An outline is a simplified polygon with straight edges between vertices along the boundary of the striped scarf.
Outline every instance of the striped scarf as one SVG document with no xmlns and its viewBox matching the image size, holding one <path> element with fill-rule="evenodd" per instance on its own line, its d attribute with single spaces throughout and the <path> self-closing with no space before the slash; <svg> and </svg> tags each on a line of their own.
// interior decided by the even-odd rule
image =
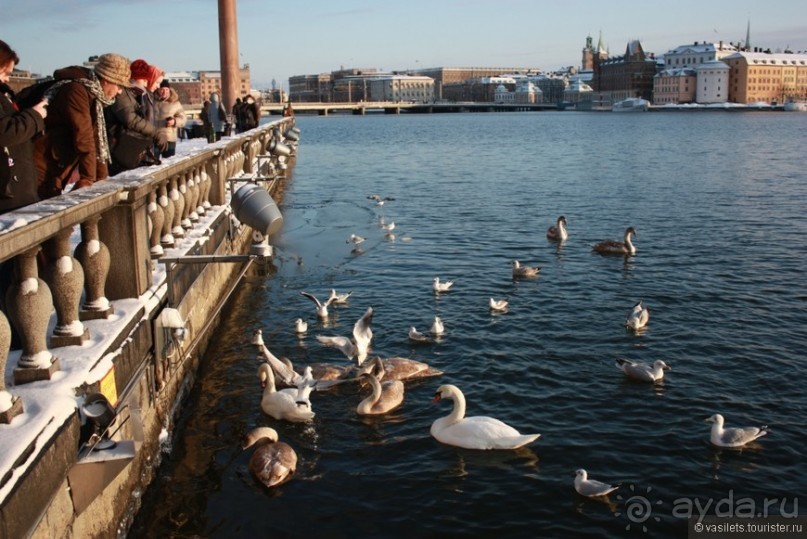
<svg viewBox="0 0 807 539">
<path fill-rule="evenodd" d="M 52 85 L 45 94 L 45 98 L 50 101 L 58 90 L 60 88 L 66 84 L 73 82 L 77 82 L 85 86 L 93 97 L 96 109 L 97 127 L 96 139 L 97 143 L 97 158 L 99 162 L 107 163 L 111 163 L 111 157 L 107 135 L 105 120 L 103 112 L 103 107 L 111 105 L 115 102 L 115 98 L 108 99 L 105 95 L 98 79 L 93 71 L 90 71 L 90 79 L 83 78 L 62 80 Z"/>
</svg>

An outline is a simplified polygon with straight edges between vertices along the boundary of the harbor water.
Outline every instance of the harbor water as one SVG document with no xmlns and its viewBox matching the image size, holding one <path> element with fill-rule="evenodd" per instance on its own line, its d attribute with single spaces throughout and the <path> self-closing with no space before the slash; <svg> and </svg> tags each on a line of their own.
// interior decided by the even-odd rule
<svg viewBox="0 0 807 539">
<path fill-rule="evenodd" d="M 560 537 L 687 536 L 687 518 L 710 506 L 748 517 L 748 512 L 787 515 L 805 512 L 803 450 L 805 445 L 807 310 L 804 271 L 807 266 L 807 174 L 803 162 L 807 114 L 721 112 L 632 114 L 544 112 L 428 115 L 299 117 L 302 144 L 280 206 L 285 221 L 271 265 L 244 278 L 225 311 L 169 444 L 158 477 L 146 493 L 129 537 L 282 537 Z M 309 424 L 279 422 L 261 412 L 257 349 L 250 343 L 253 330 L 262 329 L 267 348 L 299 369 L 312 362 L 349 363 L 339 351 L 317 343 L 316 335 L 347 335 L 367 307 L 374 307 L 372 356 L 413 358 L 445 371 L 441 377 L 407 384 L 404 406 L 385 416 L 369 419 L 356 415 L 356 406 L 368 391 L 353 383 L 310 395 L 316 418 Z M 468 415 L 495 416 L 524 433 L 542 433 L 535 443 L 516 451 L 473 451 L 442 445 L 429 435 L 432 421 L 451 412 L 451 402 L 432 403 L 436 387 L 450 382 L 465 392 Z M 252 477 L 241 439 L 252 427 L 271 426 L 299 455 L 296 477 L 269 491 Z M 712 448 L 706 417 L 721 413 L 729 426 L 769 425 L 770 433 L 740 451 Z M 649 363 L 661 358 L 671 367 L 661 384 L 631 382 L 613 365 L 618 357 Z M 592 252 L 593 243 L 621 238 L 627 226 L 637 229 L 635 257 L 607 257 Z M 582 498 L 574 490 L 575 470 L 583 468 L 592 478 L 622 486 L 605 499 Z M 332 306 L 330 319 L 320 322 L 304 290 L 324 300 L 330 290 L 353 293 L 345 306 Z M 406 336 L 411 325 L 427 333 L 436 314 L 445 322 L 445 335 L 433 343 L 413 345 Z M 624 328 L 627 314 L 640 299 L 652 311 L 648 329 L 639 335 Z M 546 229 L 564 214 L 570 237 L 561 246 L 546 239 Z M 512 280 L 511 261 L 543 268 L 536 279 Z M 493 314 L 487 306 L 490 297 L 510 300 L 507 312 Z M 432 279 L 455 281 L 449 293 L 433 294 Z M 293 331 L 297 317 L 308 321 L 308 332 L 300 338 Z M 353 233 L 367 238 L 356 251 L 346 240 Z M 367 197 L 373 193 L 389 199 L 382 205 Z M 395 222 L 392 238 L 380 225 Z"/>
</svg>

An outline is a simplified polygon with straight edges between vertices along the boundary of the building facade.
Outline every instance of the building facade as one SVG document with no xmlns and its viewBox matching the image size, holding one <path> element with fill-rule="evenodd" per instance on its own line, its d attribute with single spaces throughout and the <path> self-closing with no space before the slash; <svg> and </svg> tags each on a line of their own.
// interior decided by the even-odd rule
<svg viewBox="0 0 807 539">
<path fill-rule="evenodd" d="M 594 76 L 592 80 L 594 90 L 599 93 L 603 101 L 610 101 L 611 103 L 631 97 L 640 97 L 651 102 L 653 90 L 653 82 L 657 69 L 657 61 L 652 53 L 646 54 L 641 44 L 637 39 L 628 43 L 624 55 L 602 59 L 599 55 L 595 56 Z"/>
<path fill-rule="evenodd" d="M 655 75 L 653 83 L 653 105 L 678 104 L 696 103 L 697 73 L 695 69 L 689 68 L 667 68 Z"/>
<path fill-rule="evenodd" d="M 330 73 L 324 73 L 316 75 L 300 75 L 289 77 L 289 97 L 291 101 L 298 102 L 330 102 L 332 97 L 331 89 L 332 87 L 332 77 Z"/>
<path fill-rule="evenodd" d="M 430 103 L 434 101 L 434 81 L 429 77 L 425 76 L 393 74 L 395 75 L 378 76 L 368 81 L 369 101 L 381 101 Z"/>
<path fill-rule="evenodd" d="M 790 99 L 802 100 L 807 98 L 807 54 L 780 53 L 776 54 L 755 50 L 754 52 L 739 51 L 722 59 L 729 67 L 729 90 L 728 101 L 736 103 L 760 103 L 781 104 Z"/>
<path fill-rule="evenodd" d="M 727 64 L 718 60 L 704 63 L 697 67 L 696 98 L 696 103 L 705 104 L 724 103 L 728 102 L 729 78 L 730 67 Z"/>
</svg>

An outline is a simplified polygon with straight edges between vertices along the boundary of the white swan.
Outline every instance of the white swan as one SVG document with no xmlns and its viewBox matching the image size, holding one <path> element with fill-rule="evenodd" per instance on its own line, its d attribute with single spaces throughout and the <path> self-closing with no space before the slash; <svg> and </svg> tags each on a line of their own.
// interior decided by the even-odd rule
<svg viewBox="0 0 807 539">
<path fill-rule="evenodd" d="M 608 484 L 592 479 L 588 479 L 586 470 L 582 469 L 578 469 L 576 472 L 576 476 L 574 482 L 575 489 L 579 495 L 590 497 L 596 497 L 605 496 L 619 488 L 622 484 Z"/>
<path fill-rule="evenodd" d="M 254 476 L 267 487 L 274 487 L 282 484 L 290 480 L 296 472 L 297 458 L 296 452 L 288 444 L 278 441 L 278 434 L 274 429 L 267 427 L 258 427 L 248 433 L 241 448 L 246 449 L 255 445 L 257 446 L 249 460 L 249 467 Z"/>
<path fill-rule="evenodd" d="M 509 304 L 508 300 L 504 299 L 496 300 L 492 296 L 489 300 L 489 306 L 491 310 L 496 311 L 502 311 L 506 310 Z"/>
<path fill-rule="evenodd" d="M 314 295 L 304 291 L 302 291 L 301 294 L 306 297 L 312 300 L 316 305 L 317 310 L 316 311 L 317 315 L 320 319 L 324 319 L 328 318 L 329 314 L 328 307 L 332 302 L 334 298 L 329 297 L 324 303 L 320 302 Z"/>
<path fill-rule="evenodd" d="M 433 291 L 436 293 L 446 292 L 450 290 L 454 283 L 453 281 L 447 281 L 441 282 L 439 277 L 434 277 L 433 282 Z"/>
<path fill-rule="evenodd" d="M 640 300 L 633 308 L 626 319 L 625 326 L 630 329 L 636 331 L 643 329 L 648 325 L 650 313 L 649 308 L 643 306 L 642 302 Z"/>
<path fill-rule="evenodd" d="M 261 401 L 261 408 L 264 413 L 276 419 L 294 422 L 303 422 L 312 420 L 315 415 L 311 408 L 310 404 L 300 398 L 300 390 L 295 388 L 289 388 L 278 391 L 275 386 L 274 374 L 269 364 L 264 363 L 259 366 L 258 374 L 263 388 L 263 395 Z"/>
<path fill-rule="evenodd" d="M 461 391 L 455 385 L 440 385 L 435 394 L 434 402 L 447 398 L 454 400 L 454 408 L 448 416 L 440 418 L 434 421 L 430 430 L 432 437 L 445 444 L 470 449 L 486 450 L 493 449 L 516 449 L 531 443 L 540 437 L 540 434 L 521 435 L 517 430 L 497 419 L 485 416 L 464 417 L 466 406 L 465 399 Z"/>
<path fill-rule="evenodd" d="M 358 367 L 366 360 L 370 347 L 373 335 L 371 326 L 373 314 L 373 308 L 369 307 L 358 321 L 355 323 L 353 328 L 352 339 L 342 336 L 316 336 L 317 340 L 324 345 L 338 348 L 350 360 L 356 357 Z"/>
<path fill-rule="evenodd" d="M 705 421 L 712 423 L 710 437 L 710 441 L 714 446 L 729 448 L 736 448 L 741 447 L 767 434 L 768 433 L 767 426 L 755 427 L 729 428 L 724 428 L 724 417 L 720 414 L 714 414 Z"/>
<path fill-rule="evenodd" d="M 439 316 L 435 316 L 432 325 L 430 329 L 431 334 L 436 337 L 444 335 L 445 329 L 444 324 Z"/>
<path fill-rule="evenodd" d="M 403 403 L 405 390 L 403 382 L 396 380 L 391 380 L 381 383 L 373 373 L 365 373 L 360 378 L 369 382 L 372 389 L 372 394 L 361 401 L 357 407 L 357 413 L 360 415 L 377 415 L 384 414 L 398 407 Z"/>
<path fill-rule="evenodd" d="M 565 217 L 561 215 L 558 218 L 555 226 L 550 226 L 547 231 L 547 239 L 554 241 L 565 241 L 568 237 L 568 233 L 565 226 L 567 224 Z"/>
<path fill-rule="evenodd" d="M 638 235 L 632 226 L 626 229 L 624 236 L 624 241 L 608 240 L 598 243 L 593 246 L 593 250 L 601 254 L 631 256 L 635 255 L 636 249 L 632 242 L 632 237 Z"/>
<path fill-rule="evenodd" d="M 413 326 L 409 328 L 408 336 L 409 340 L 414 343 L 423 344 L 430 342 L 430 338 L 426 335 L 419 331 Z"/>
<path fill-rule="evenodd" d="M 662 380 L 664 376 L 664 370 L 672 370 L 663 360 L 657 360 L 651 365 L 639 362 L 633 362 L 629 360 L 618 358 L 615 363 L 616 367 L 623 371 L 627 377 L 635 380 L 647 382 L 658 382 Z"/>
<path fill-rule="evenodd" d="M 513 278 L 529 278 L 536 277 L 541 270 L 541 267 L 529 266 L 522 266 L 519 260 L 515 260 L 512 262 Z"/>
</svg>

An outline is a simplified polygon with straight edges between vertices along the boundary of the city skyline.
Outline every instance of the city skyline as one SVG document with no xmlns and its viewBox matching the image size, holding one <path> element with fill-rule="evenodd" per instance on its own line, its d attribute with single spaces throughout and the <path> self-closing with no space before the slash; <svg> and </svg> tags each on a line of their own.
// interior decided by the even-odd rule
<svg viewBox="0 0 807 539">
<path fill-rule="evenodd" d="M 289 76 L 330 72 L 342 68 L 373 68 L 390 71 L 442 67 L 500 67 L 533 66 L 549 71 L 579 65 L 586 36 L 592 36 L 595 47 L 600 35 L 612 55 L 622 55 L 628 40 L 640 39 L 645 50 L 660 55 L 678 46 L 694 41 L 744 42 L 750 20 L 751 45 L 780 50 L 807 51 L 807 4 L 793 0 L 773 1 L 760 10 L 758 1 L 738 0 L 730 5 L 683 0 L 658 10 L 620 1 L 607 4 L 585 0 L 550 5 L 527 0 L 506 0 L 492 5 L 478 0 L 455 0 L 438 3 L 415 0 L 399 6 L 362 0 L 331 2 L 309 0 L 297 3 L 290 13 L 288 5 L 258 0 L 237 0 L 240 64 L 249 64 L 253 88 L 268 88 L 274 79 L 278 87 L 287 88 Z M 115 51 L 132 59 L 143 58 L 167 71 L 220 70 L 218 42 L 218 2 L 211 0 L 87 0 L 7 2 L 4 8 L 2 37 L 21 57 L 19 68 L 47 76 L 57 68 L 81 63 L 92 55 Z"/>
</svg>

